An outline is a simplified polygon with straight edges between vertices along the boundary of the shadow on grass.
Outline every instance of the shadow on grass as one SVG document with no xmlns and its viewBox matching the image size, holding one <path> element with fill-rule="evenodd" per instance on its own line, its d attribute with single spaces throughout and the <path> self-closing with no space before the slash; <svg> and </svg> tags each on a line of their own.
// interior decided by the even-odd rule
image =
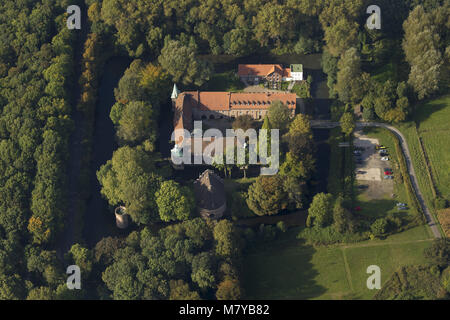
<svg viewBox="0 0 450 320">
<path fill-rule="evenodd" d="M 430 103 L 433 101 L 431 100 L 424 102 L 419 105 L 416 105 L 414 116 L 414 120 L 418 125 L 423 122 L 427 120 L 432 114 L 443 109 L 447 106 L 446 103 Z"/>
<path fill-rule="evenodd" d="M 355 215 L 361 217 L 359 218 L 364 218 L 368 217 L 372 218 L 385 217 L 387 212 L 395 208 L 397 200 L 383 199 L 378 200 L 368 200 L 364 201 L 358 200 L 356 205 L 361 207 L 361 211 L 355 211 Z"/>
<path fill-rule="evenodd" d="M 264 300 L 269 299 L 308 299 L 318 297 L 326 292 L 326 288 L 317 284 L 314 279 L 318 273 L 311 261 L 313 256 L 316 251 L 312 246 L 302 244 L 298 240 L 295 242 L 291 242 L 287 245 L 285 241 L 277 241 L 271 244 L 265 244 L 245 257 L 244 266 L 243 282 L 245 299 L 260 299 Z"/>
<path fill-rule="evenodd" d="M 200 89 L 204 91 L 239 91 L 244 89 L 245 87 L 244 83 L 240 81 L 240 80 L 236 75 L 236 71 L 226 71 L 228 72 L 218 73 L 214 74 L 209 81 L 204 84 Z"/>
</svg>

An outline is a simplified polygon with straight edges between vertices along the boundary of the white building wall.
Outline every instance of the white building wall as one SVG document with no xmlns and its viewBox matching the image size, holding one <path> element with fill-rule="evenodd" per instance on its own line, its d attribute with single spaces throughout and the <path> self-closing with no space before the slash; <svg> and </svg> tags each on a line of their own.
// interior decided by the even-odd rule
<svg viewBox="0 0 450 320">
<path fill-rule="evenodd" d="M 291 72 L 291 77 L 292 77 L 294 81 L 302 81 L 303 79 L 303 72 Z"/>
</svg>

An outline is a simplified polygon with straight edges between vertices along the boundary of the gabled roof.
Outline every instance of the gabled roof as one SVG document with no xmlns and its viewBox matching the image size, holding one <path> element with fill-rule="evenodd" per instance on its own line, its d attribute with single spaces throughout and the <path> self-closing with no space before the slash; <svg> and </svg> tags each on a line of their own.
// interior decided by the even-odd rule
<svg viewBox="0 0 450 320">
<path fill-rule="evenodd" d="M 241 76 L 250 76 L 248 75 L 263 77 L 267 76 L 275 72 L 278 73 L 284 77 L 290 76 L 287 74 L 288 70 L 284 68 L 279 64 L 239 64 L 238 67 L 238 75 Z"/>
<path fill-rule="evenodd" d="M 226 202 L 225 195 L 224 182 L 219 176 L 215 174 L 213 170 L 208 169 L 204 171 L 194 183 L 194 190 L 197 206 L 202 209 L 213 210 L 220 208 Z"/>
</svg>

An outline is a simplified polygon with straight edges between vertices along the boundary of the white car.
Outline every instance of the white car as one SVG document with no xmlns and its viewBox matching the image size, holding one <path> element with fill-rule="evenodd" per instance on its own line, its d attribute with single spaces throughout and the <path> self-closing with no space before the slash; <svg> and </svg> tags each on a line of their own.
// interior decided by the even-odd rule
<svg viewBox="0 0 450 320">
<path fill-rule="evenodd" d="M 384 161 L 389 161 L 389 157 L 382 157 L 381 160 Z"/>
</svg>

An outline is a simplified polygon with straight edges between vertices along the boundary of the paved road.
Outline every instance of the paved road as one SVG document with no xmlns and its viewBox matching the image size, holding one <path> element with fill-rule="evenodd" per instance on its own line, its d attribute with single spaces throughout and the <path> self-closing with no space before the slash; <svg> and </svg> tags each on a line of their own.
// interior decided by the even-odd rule
<svg viewBox="0 0 450 320">
<path fill-rule="evenodd" d="M 405 138 L 401 132 L 396 128 L 390 125 L 384 123 L 370 122 L 357 122 L 356 125 L 357 128 L 369 127 L 382 127 L 388 129 L 396 135 L 400 142 L 401 147 L 406 161 L 411 182 L 415 192 L 418 200 L 422 208 L 426 218 L 428 224 L 435 238 L 441 238 L 441 234 L 432 214 L 426 204 L 422 193 L 419 188 L 416 175 L 412 164 L 411 157 L 408 145 Z M 311 120 L 311 127 L 316 128 L 332 128 L 340 126 L 339 122 L 334 122 L 323 120 Z"/>
</svg>

